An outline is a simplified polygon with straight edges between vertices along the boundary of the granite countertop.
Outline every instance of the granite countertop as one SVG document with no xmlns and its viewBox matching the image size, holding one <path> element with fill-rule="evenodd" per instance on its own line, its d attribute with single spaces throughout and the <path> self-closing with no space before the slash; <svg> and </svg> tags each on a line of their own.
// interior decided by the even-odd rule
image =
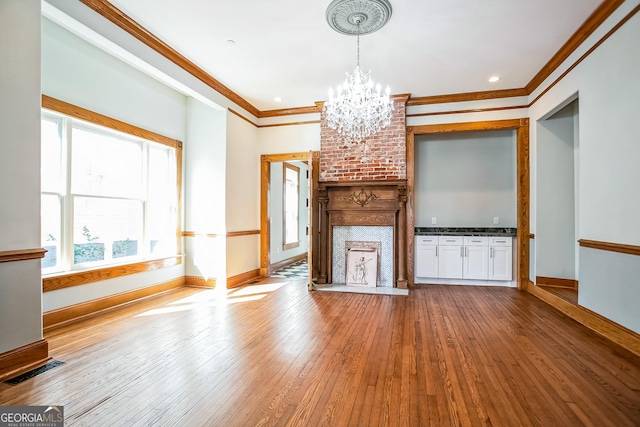
<svg viewBox="0 0 640 427">
<path fill-rule="evenodd" d="M 515 228 L 470 227 L 415 227 L 415 235 L 450 235 L 473 236 L 516 236 L 517 229 Z"/>
</svg>

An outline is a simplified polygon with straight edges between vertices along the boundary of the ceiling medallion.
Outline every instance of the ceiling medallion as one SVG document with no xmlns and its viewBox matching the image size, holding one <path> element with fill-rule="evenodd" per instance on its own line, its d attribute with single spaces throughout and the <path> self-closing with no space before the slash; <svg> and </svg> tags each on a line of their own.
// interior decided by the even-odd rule
<svg viewBox="0 0 640 427">
<path fill-rule="evenodd" d="M 347 35 L 364 35 L 372 33 L 380 29 L 387 23 L 391 16 L 392 11 L 391 4 L 386 0 L 334 0 L 328 7 L 326 13 L 326 18 L 330 26 L 337 32 Z"/>
<path fill-rule="evenodd" d="M 374 87 L 370 71 L 363 73 L 360 68 L 360 56 L 359 39 L 361 34 L 369 34 L 378 30 L 388 22 L 392 12 L 390 3 L 386 0 L 334 0 L 327 8 L 326 17 L 329 24 L 333 29 L 342 34 L 357 36 L 357 62 L 353 74 L 346 73 L 346 79 L 343 84 L 338 86 L 336 96 L 333 96 L 333 88 L 329 92 L 329 100 L 325 103 L 323 108 L 328 126 L 348 141 L 361 142 L 367 137 L 380 131 L 390 124 L 393 110 L 393 102 L 390 98 L 390 90 L 387 85 L 385 93 L 381 95 L 381 88 L 379 84 Z"/>
</svg>

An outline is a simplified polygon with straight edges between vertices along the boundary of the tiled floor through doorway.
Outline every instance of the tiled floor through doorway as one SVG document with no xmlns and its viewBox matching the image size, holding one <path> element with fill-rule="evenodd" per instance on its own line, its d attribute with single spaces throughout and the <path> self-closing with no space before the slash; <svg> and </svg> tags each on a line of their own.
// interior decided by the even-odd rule
<svg viewBox="0 0 640 427">
<path fill-rule="evenodd" d="M 301 260 L 281 269 L 276 271 L 272 273 L 270 277 L 275 278 L 308 278 L 309 276 L 308 265 L 306 260 Z"/>
</svg>

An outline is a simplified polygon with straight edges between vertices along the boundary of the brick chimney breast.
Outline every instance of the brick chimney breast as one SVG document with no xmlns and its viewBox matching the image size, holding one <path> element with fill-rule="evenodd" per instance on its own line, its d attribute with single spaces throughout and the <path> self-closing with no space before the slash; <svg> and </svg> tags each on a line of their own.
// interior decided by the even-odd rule
<svg viewBox="0 0 640 427">
<path fill-rule="evenodd" d="M 348 143 L 334 130 L 327 125 L 324 111 L 321 115 L 320 172 L 320 181 L 327 182 L 344 181 L 401 180 L 406 179 L 406 103 L 408 95 L 394 97 L 394 111 L 390 125 L 376 134 L 369 137 L 361 143 Z"/>
</svg>

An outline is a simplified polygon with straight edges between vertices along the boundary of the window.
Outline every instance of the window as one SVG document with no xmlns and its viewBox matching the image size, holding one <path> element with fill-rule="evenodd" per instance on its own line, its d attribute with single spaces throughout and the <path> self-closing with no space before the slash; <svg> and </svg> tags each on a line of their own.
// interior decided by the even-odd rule
<svg viewBox="0 0 640 427">
<path fill-rule="evenodd" d="M 299 246 L 299 193 L 300 169 L 294 165 L 284 162 L 283 167 L 284 186 L 283 191 L 283 249 L 286 250 Z"/>
<path fill-rule="evenodd" d="M 176 233 L 178 221 L 177 165 L 176 148 L 51 112 L 44 112 L 42 118 L 42 147 L 41 196 L 42 246 L 48 250 L 42 262 L 43 273 L 47 274 L 174 255 L 179 251 Z"/>
</svg>

